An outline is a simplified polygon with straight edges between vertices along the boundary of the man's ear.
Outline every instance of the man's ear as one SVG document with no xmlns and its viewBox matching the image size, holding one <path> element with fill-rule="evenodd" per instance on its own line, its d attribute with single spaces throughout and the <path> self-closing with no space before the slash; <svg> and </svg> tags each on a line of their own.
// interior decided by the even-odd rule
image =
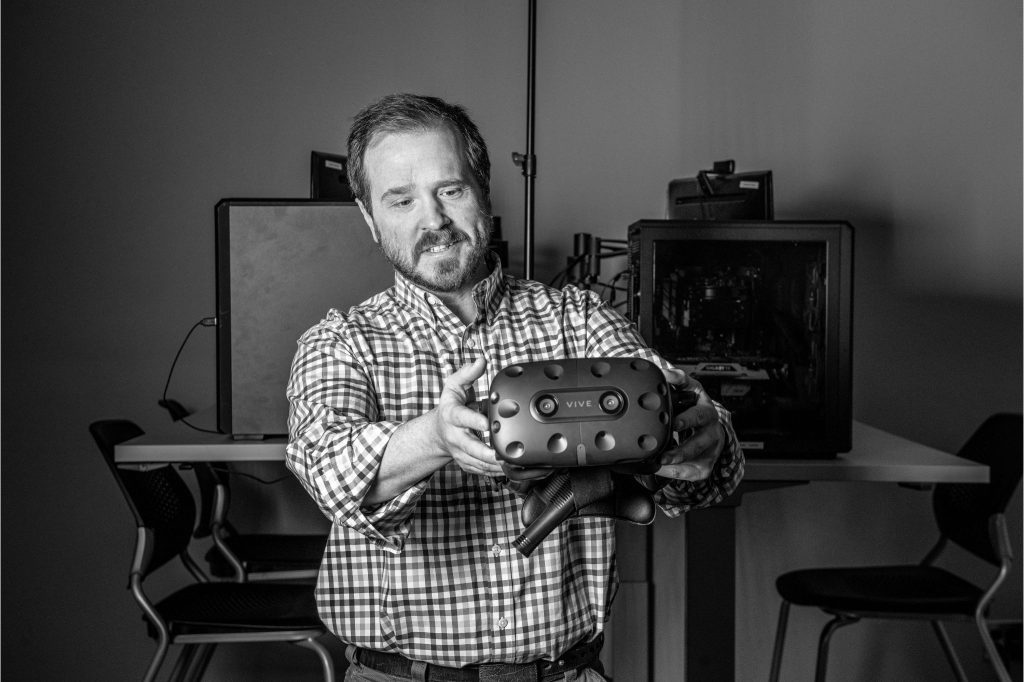
<svg viewBox="0 0 1024 682">
<path fill-rule="evenodd" d="M 365 207 L 362 201 L 356 198 L 356 202 L 369 228 L 375 243 L 380 243 L 379 236 L 371 214 Z"/>
</svg>

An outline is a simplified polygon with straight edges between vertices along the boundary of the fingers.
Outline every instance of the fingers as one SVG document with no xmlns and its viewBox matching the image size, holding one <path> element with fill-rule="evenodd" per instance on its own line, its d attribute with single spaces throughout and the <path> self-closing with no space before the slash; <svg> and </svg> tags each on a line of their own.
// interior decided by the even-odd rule
<svg viewBox="0 0 1024 682">
<path fill-rule="evenodd" d="M 457 464 L 466 471 L 470 473 L 493 476 L 501 475 L 502 471 L 494 450 L 484 443 L 477 434 L 487 430 L 488 426 L 486 417 L 467 408 L 459 406 L 448 413 L 449 419 L 443 426 L 447 450 Z"/>
<path fill-rule="evenodd" d="M 662 466 L 657 473 L 658 475 L 682 480 L 704 480 L 710 476 L 724 443 L 724 433 L 720 425 L 716 424 L 698 430 L 678 446 L 661 455 Z"/>
<path fill-rule="evenodd" d="M 663 370 L 666 380 L 671 386 L 684 386 L 689 376 L 682 370 L 675 368 L 671 368 L 666 370 Z"/>
<path fill-rule="evenodd" d="M 656 473 L 659 476 L 681 480 L 696 481 L 710 478 L 718 454 L 703 454 L 695 458 L 679 462 L 663 464 Z"/>
<path fill-rule="evenodd" d="M 440 422 L 441 435 L 447 452 L 466 473 L 490 476 L 498 476 L 503 473 L 493 450 L 482 442 L 474 432 L 486 432 L 489 428 L 487 416 L 465 406 L 469 389 L 484 373 L 487 364 L 483 358 L 479 358 L 472 363 L 462 366 L 445 380 L 437 411 Z"/>
<path fill-rule="evenodd" d="M 446 407 L 448 408 L 443 412 L 446 423 L 456 428 L 467 429 L 480 432 L 485 432 L 489 430 L 489 423 L 486 415 L 460 404 L 454 404 Z"/>
<path fill-rule="evenodd" d="M 464 365 L 449 376 L 444 382 L 444 391 L 452 391 L 461 397 L 463 403 L 466 401 L 467 389 L 471 387 L 476 380 L 482 376 L 486 368 L 486 362 L 483 357 L 479 357 L 471 363 Z"/>
<path fill-rule="evenodd" d="M 477 379 L 481 377 L 486 367 L 486 361 L 482 358 L 478 358 L 474 362 L 464 365 L 445 379 L 438 407 L 444 421 L 454 427 L 474 430 L 484 432 L 490 427 L 486 416 L 475 410 L 466 407 L 469 389 Z"/>
<path fill-rule="evenodd" d="M 502 467 L 505 474 L 510 480 L 525 481 L 529 480 L 534 481 L 546 478 L 551 475 L 554 470 L 550 468 L 527 468 L 509 465 L 506 464 Z"/>
<path fill-rule="evenodd" d="M 724 429 L 719 421 L 717 410 L 712 406 L 698 405 L 689 409 L 674 420 L 674 424 L 681 433 L 681 441 L 678 446 L 667 451 L 661 455 L 662 468 L 656 474 L 671 478 L 694 481 L 708 479 L 724 446 L 726 438 Z"/>
<path fill-rule="evenodd" d="M 500 466 L 495 462 L 490 462 L 470 457 L 455 457 L 454 460 L 463 471 L 470 474 L 492 477 L 502 476 L 504 473 Z"/>
<path fill-rule="evenodd" d="M 667 381 L 670 385 L 679 389 L 693 390 L 700 394 L 704 393 L 702 384 L 691 375 L 677 368 L 672 368 L 663 371 Z"/>
<path fill-rule="evenodd" d="M 497 476 L 503 473 L 494 451 L 480 440 L 474 433 L 467 429 L 446 425 L 444 432 L 447 452 L 460 467 L 469 473 L 492 476 Z"/>
<path fill-rule="evenodd" d="M 679 432 L 685 431 L 691 429 L 699 429 L 709 425 L 718 423 L 719 419 L 718 412 L 714 405 L 710 404 L 698 404 L 673 417 L 673 430 Z"/>
</svg>

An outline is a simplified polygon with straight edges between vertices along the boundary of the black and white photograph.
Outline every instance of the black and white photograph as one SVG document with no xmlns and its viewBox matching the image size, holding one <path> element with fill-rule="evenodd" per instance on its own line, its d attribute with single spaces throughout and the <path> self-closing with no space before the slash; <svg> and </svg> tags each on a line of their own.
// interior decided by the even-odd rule
<svg viewBox="0 0 1024 682">
<path fill-rule="evenodd" d="M 0 8 L 0 520 L 0 678 L 6 680 L 666 682 L 1023 682 L 1024 248 L 1024 10 L 1019 0 L 786 0 L 342 0 L 182 2 L 6 0 Z"/>
</svg>

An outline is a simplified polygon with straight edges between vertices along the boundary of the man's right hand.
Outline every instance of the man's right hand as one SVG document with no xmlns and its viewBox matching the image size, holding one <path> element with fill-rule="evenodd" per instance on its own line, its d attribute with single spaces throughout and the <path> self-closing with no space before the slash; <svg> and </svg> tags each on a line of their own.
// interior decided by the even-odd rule
<svg viewBox="0 0 1024 682">
<path fill-rule="evenodd" d="M 482 357 L 472 363 L 463 366 L 445 380 L 438 405 L 434 411 L 434 433 L 437 446 L 446 453 L 467 473 L 488 476 L 500 476 L 504 473 L 493 450 L 482 442 L 476 434 L 489 431 L 489 424 L 486 416 L 466 406 L 469 389 L 483 374 L 487 365 Z"/>
</svg>

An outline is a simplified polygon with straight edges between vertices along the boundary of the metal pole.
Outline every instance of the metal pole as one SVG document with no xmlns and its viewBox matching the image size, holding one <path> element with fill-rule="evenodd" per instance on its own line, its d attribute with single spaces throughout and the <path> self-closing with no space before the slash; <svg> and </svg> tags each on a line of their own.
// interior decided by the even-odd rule
<svg viewBox="0 0 1024 682">
<path fill-rule="evenodd" d="M 525 179 L 524 265 L 524 278 L 533 279 L 534 262 L 534 182 L 536 175 L 536 158 L 534 152 L 534 137 L 536 74 L 535 58 L 536 50 L 536 0 L 529 0 L 528 25 L 528 77 L 527 100 L 527 145 L 525 154 L 513 153 L 514 163 L 521 168 Z"/>
</svg>

